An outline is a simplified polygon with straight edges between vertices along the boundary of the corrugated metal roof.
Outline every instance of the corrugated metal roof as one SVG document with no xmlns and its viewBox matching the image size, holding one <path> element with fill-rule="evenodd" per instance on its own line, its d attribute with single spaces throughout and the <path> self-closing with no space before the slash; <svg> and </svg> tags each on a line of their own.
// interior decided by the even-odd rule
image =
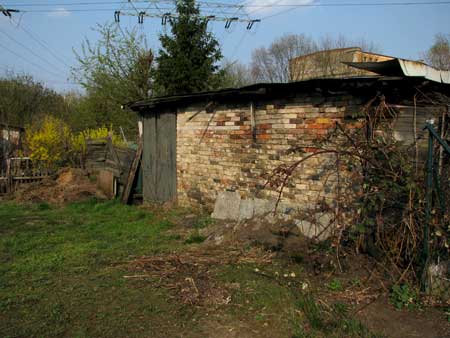
<svg viewBox="0 0 450 338">
<path fill-rule="evenodd" d="M 376 62 L 346 62 L 344 63 L 352 67 L 373 72 L 380 75 L 389 76 L 423 77 L 423 78 L 440 83 L 450 84 L 450 72 L 439 70 L 422 62 L 396 58 L 395 59 L 386 61 Z"/>
<path fill-rule="evenodd" d="M 123 106 L 138 111 L 143 108 L 155 108 L 156 106 L 167 105 L 180 102 L 202 100 L 209 99 L 213 100 L 218 99 L 241 99 L 251 97 L 266 96 L 274 92 L 287 94 L 291 90 L 295 88 L 299 90 L 304 90 L 307 88 L 314 90 L 325 85 L 330 86 L 337 90 L 345 85 L 355 86 L 360 87 L 369 86 L 381 79 L 381 77 L 362 77 L 360 78 L 353 77 L 344 79 L 312 79 L 304 81 L 299 81 L 284 83 L 259 83 L 239 88 L 228 88 L 212 91 L 208 91 L 188 94 L 154 97 L 146 100 L 130 102 Z"/>
<path fill-rule="evenodd" d="M 371 95 L 380 91 L 385 91 L 394 95 L 398 95 L 398 89 L 405 91 L 414 91 L 415 86 L 422 86 L 424 81 L 424 77 L 419 77 L 409 78 L 404 75 L 394 76 L 376 76 L 324 79 L 315 79 L 285 83 L 261 83 L 239 88 L 231 88 L 214 91 L 203 92 L 170 96 L 156 97 L 145 100 L 127 103 L 123 106 L 144 114 L 148 113 L 169 107 L 176 108 L 182 105 L 198 102 L 210 101 L 225 102 L 232 102 L 265 99 L 281 99 L 286 100 L 291 96 L 300 93 L 307 95 L 336 95 L 350 93 L 357 95 L 367 93 Z M 425 81 L 428 89 L 445 93 L 450 92 L 450 86 L 443 83 Z M 392 67 L 392 73 L 404 74 L 399 71 L 399 67 Z"/>
</svg>

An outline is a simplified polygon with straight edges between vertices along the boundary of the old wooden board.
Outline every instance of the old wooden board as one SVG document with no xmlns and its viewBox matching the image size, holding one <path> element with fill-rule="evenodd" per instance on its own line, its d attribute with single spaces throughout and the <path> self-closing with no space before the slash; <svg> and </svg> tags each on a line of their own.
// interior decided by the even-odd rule
<svg viewBox="0 0 450 338">
<path fill-rule="evenodd" d="M 131 193 L 135 180 L 141 159 L 142 155 L 142 139 L 139 140 L 138 148 L 135 154 L 131 167 L 129 171 L 127 180 L 125 184 L 124 189 L 122 196 L 122 203 L 126 204 L 129 202 Z"/>
<path fill-rule="evenodd" d="M 148 116 L 144 120 L 143 151 L 143 196 L 145 201 L 162 202 L 166 202 L 174 199 L 176 195 L 176 114 L 168 112 L 164 112 Z"/>
</svg>

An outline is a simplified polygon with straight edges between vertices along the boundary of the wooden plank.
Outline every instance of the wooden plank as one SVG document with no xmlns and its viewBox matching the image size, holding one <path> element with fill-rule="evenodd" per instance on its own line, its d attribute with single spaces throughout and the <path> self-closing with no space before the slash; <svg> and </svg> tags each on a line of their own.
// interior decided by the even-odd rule
<svg viewBox="0 0 450 338">
<path fill-rule="evenodd" d="M 157 196 L 156 200 L 159 202 L 165 202 L 173 200 L 176 195 L 176 114 L 167 112 L 168 113 L 163 113 L 158 116 L 157 125 L 157 156 L 156 160 L 157 172 L 157 178 L 156 182 L 157 186 L 156 192 Z"/>
<path fill-rule="evenodd" d="M 117 153 L 115 148 L 112 143 L 112 138 L 109 138 L 109 141 L 107 146 L 108 152 L 108 153 L 112 155 L 113 159 L 112 160 L 117 163 L 116 164 L 117 167 L 120 171 L 121 173 L 123 170 L 123 166 Z"/>
<path fill-rule="evenodd" d="M 427 120 L 435 117 L 435 111 L 427 108 L 419 107 L 415 111 L 414 107 L 401 107 L 396 119 L 393 124 L 393 130 L 395 134 L 396 139 L 405 143 L 410 144 L 414 143 L 414 139 L 415 133 L 418 138 L 419 137 L 425 134 L 423 130 Z M 416 130 L 414 130 L 414 114 L 416 111 Z M 425 137 L 422 142 L 426 141 Z"/>
<path fill-rule="evenodd" d="M 156 115 L 152 115 L 144 118 L 143 148 L 142 160 L 143 180 L 143 192 L 144 200 L 149 201 L 156 201 L 156 166 L 155 168 L 157 146 L 156 139 Z"/>
<path fill-rule="evenodd" d="M 26 180 L 40 180 L 51 177 L 47 175 L 43 176 L 17 176 L 10 178 L 15 181 Z"/>
<path fill-rule="evenodd" d="M 172 200 L 176 197 L 176 114 L 169 112 L 158 113 L 144 118 L 143 149 L 142 161 L 143 177 L 143 196 L 145 201 L 156 202 L 166 202 Z"/>
<path fill-rule="evenodd" d="M 127 204 L 128 204 L 135 179 L 138 170 L 142 155 L 143 143 L 142 139 L 140 139 L 139 142 L 135 157 L 131 166 L 126 184 L 125 183 L 124 190 L 122 196 L 122 203 Z"/>
</svg>

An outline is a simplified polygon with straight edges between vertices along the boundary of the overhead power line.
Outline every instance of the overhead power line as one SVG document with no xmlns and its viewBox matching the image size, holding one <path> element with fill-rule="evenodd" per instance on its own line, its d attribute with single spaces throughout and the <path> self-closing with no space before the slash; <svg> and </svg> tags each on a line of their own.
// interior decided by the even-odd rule
<svg viewBox="0 0 450 338">
<path fill-rule="evenodd" d="M 401 6 L 422 5 L 430 5 L 449 4 L 449 1 L 408 1 L 404 2 L 398 1 L 376 2 L 366 3 L 359 2 L 337 3 L 324 3 L 296 4 L 295 3 L 289 4 L 280 3 L 262 4 L 245 4 L 246 1 L 236 4 L 211 1 L 197 1 L 196 3 L 201 6 L 212 6 L 230 8 L 265 8 L 288 7 L 329 7 L 352 6 L 393 6 L 397 5 Z M 78 6 L 101 5 L 107 5 L 126 4 L 130 2 L 139 3 L 166 3 L 173 4 L 173 0 L 158 0 L 154 1 L 148 0 L 136 0 L 128 1 L 105 1 L 101 2 L 99 1 L 77 2 L 66 3 L 62 2 L 51 3 L 31 3 L 7 4 L 4 6 L 21 7 L 41 7 L 64 6 Z"/>
<path fill-rule="evenodd" d="M 217 2 L 197 1 L 204 17 L 215 15 L 220 10 L 221 17 L 214 18 L 217 21 L 227 21 L 234 18 L 232 15 L 246 16 L 244 20 L 238 17 L 238 21 L 249 22 L 255 21 L 247 16 L 252 14 L 265 8 L 288 8 L 285 10 L 265 17 L 262 19 L 268 19 L 298 8 L 315 7 L 372 7 L 429 6 L 450 5 L 450 1 L 410 1 L 406 2 L 396 1 L 372 2 L 319 3 L 299 4 L 271 3 L 273 4 L 249 4 L 244 2 L 235 4 Z M 121 6 L 130 5 L 137 15 L 155 18 L 162 18 L 171 11 L 175 11 L 175 7 L 163 7 L 157 6 L 158 3 L 173 4 L 172 0 L 132 0 L 128 1 L 118 1 L 98 2 L 99 1 L 63 3 L 61 2 L 53 3 L 27 4 L 14 4 L 15 7 L 28 7 L 20 10 L 20 12 L 27 13 L 57 13 L 61 11 L 75 13 L 105 12 L 112 11 L 117 12 L 117 8 L 107 8 L 103 7 L 99 8 L 67 8 L 65 7 L 78 6 L 107 5 L 123 5 Z M 140 7 L 136 7 L 134 4 L 149 4 L 147 8 Z M 221 9 L 234 9 L 234 12 L 225 12 Z M 55 6 L 64 6 L 64 8 L 41 8 L 44 7 L 53 7 Z M 151 9 L 157 9 L 159 13 L 151 13 Z M 239 10 L 247 10 L 246 12 L 238 14 Z M 248 9 L 256 9 L 249 12 Z M 177 14 L 171 14 L 174 18 Z M 169 12 L 161 13 L 162 10 Z M 143 21 L 139 18 L 139 22 Z M 156 8 L 149 8 L 153 6 Z"/>
<path fill-rule="evenodd" d="M 31 65 L 40 70 L 48 73 L 59 78 L 61 75 L 48 70 L 43 67 L 42 66 L 35 63 L 22 56 L 22 55 L 10 49 L 1 43 L 0 44 L 0 48 L 7 51 Z"/>
<path fill-rule="evenodd" d="M 293 3 L 291 4 L 278 3 L 266 4 L 245 4 L 245 1 L 241 3 L 237 4 L 209 1 L 197 1 L 198 5 L 205 7 L 240 8 L 267 8 L 288 7 L 292 8 L 299 7 L 337 7 L 360 6 L 403 6 L 426 5 L 445 5 L 450 4 L 450 1 L 409 1 L 405 2 L 397 1 L 372 2 L 368 3 L 357 2 L 337 3 L 320 3 L 298 4 Z M 173 4 L 173 0 L 158 0 L 154 1 L 148 0 L 134 0 L 130 1 L 107 1 L 101 2 L 97 1 L 79 2 L 63 3 L 65 2 L 47 3 L 25 3 L 6 5 L 4 6 L 21 7 L 37 7 L 70 6 L 112 5 L 118 5 L 130 3 L 146 3 L 150 4 L 159 3 L 164 3 Z"/>
<path fill-rule="evenodd" d="M 28 30 L 22 25 L 18 27 L 23 30 L 29 37 L 37 43 L 43 48 L 57 60 L 64 65 L 69 68 L 71 67 L 66 63 L 64 59 L 55 53 L 49 46 L 42 38 L 36 37 L 36 33 L 32 33 Z"/>
<path fill-rule="evenodd" d="M 149 4 L 160 3 L 174 4 L 174 0 L 135 0 L 131 1 L 125 0 L 120 1 L 98 1 L 76 2 L 56 2 L 42 3 L 23 3 L 13 4 L 14 7 L 31 7 L 29 6 L 38 7 L 66 6 L 78 6 L 101 5 L 117 5 L 131 3 L 145 3 Z M 211 1 L 196 1 L 196 5 L 197 4 L 201 6 L 212 7 L 217 7 L 238 8 L 243 5 L 226 3 Z M 258 5 L 254 5 L 254 7 L 259 7 Z"/>
<path fill-rule="evenodd" d="M 359 3 L 354 2 L 340 3 L 322 3 L 300 4 L 294 5 L 284 4 L 275 5 L 278 7 L 289 7 L 289 8 L 280 12 L 270 15 L 263 17 L 263 21 L 264 20 L 278 16 L 299 8 L 314 7 L 390 7 L 413 6 L 419 6 L 442 5 L 450 5 L 450 1 L 429 1 L 427 2 L 424 1 L 420 2 L 381 2 Z"/>
<path fill-rule="evenodd" d="M 55 68 L 55 66 L 47 60 L 40 55 L 35 52 L 30 48 L 14 38 L 4 31 L 0 30 L 0 33 L 4 34 L 9 39 L 28 51 L 28 52 L 44 62 L 44 63 L 48 64 L 51 68 Z M 60 69 L 56 69 L 60 71 L 62 70 Z"/>
<path fill-rule="evenodd" d="M 155 18 L 161 18 L 162 25 L 166 25 L 165 24 L 172 19 L 180 17 L 178 14 L 166 13 L 164 14 L 148 13 L 144 11 L 139 11 L 138 8 L 136 12 L 122 11 L 115 11 L 115 17 L 116 23 L 120 21 L 120 15 L 129 16 L 133 16 L 138 17 L 138 23 L 143 24 L 144 17 Z M 197 15 L 197 17 L 206 21 L 218 21 L 225 22 L 225 28 L 230 28 L 231 24 L 235 22 L 247 23 L 247 29 L 251 29 L 254 23 L 261 21 L 258 19 L 244 19 L 237 17 L 223 17 L 212 15 Z"/>
<path fill-rule="evenodd" d="M 117 8 L 77 8 L 73 9 L 59 8 L 56 8 L 52 9 L 24 9 L 19 12 L 24 13 L 52 13 L 65 12 L 76 13 L 81 12 L 79 13 L 100 12 L 112 12 L 117 10 Z M 174 8 L 172 7 L 159 7 L 159 9 L 168 10 L 174 10 Z M 142 11 L 148 10 L 148 8 L 136 8 L 137 10 Z M 225 13 L 228 14 L 233 14 L 231 13 Z"/>
<path fill-rule="evenodd" d="M 450 5 L 450 1 L 409 1 L 357 2 L 324 3 L 320 2 L 315 2 L 307 4 L 289 4 L 277 2 L 268 4 L 254 4 L 247 1 L 233 4 L 221 2 L 199 0 L 197 3 L 201 11 L 198 17 L 207 21 L 224 21 L 226 29 L 230 28 L 233 22 L 240 22 L 247 23 L 247 30 L 252 29 L 253 25 L 264 20 L 278 16 L 299 8 L 316 7 L 374 7 L 427 6 Z M 161 23 L 164 25 L 173 18 L 178 17 L 173 0 L 123 0 L 121 1 L 107 1 L 103 2 L 97 1 L 73 2 L 66 3 L 62 2 L 26 4 L 27 3 L 14 4 L 15 8 L 22 7 L 26 8 L 14 11 L 25 13 L 57 13 L 59 12 L 80 13 L 105 12 L 114 11 L 114 20 L 119 23 L 121 15 L 132 16 L 137 16 L 139 25 L 143 23 L 145 17 L 161 19 Z M 253 19 L 248 16 L 265 8 L 287 8 L 280 12 L 269 15 L 262 18 Z M 102 7 L 103 8 L 85 8 L 93 5 L 122 5 L 120 10 Z M 159 7 L 158 3 L 171 4 L 173 7 Z M 134 4 L 148 4 L 146 8 L 138 7 Z M 73 6 L 87 6 L 83 8 L 65 8 Z M 224 12 L 224 8 L 234 10 L 234 12 Z M 61 8 L 42 8 L 45 7 L 54 7 L 61 6 Z M 248 9 L 256 9 L 251 11 Z"/>
</svg>

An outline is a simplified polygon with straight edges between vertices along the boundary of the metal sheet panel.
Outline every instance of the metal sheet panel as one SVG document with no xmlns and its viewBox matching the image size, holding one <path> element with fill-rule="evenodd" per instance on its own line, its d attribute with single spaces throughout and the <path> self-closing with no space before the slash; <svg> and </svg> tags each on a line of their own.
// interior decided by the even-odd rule
<svg viewBox="0 0 450 338">
<path fill-rule="evenodd" d="M 366 70 L 382 75 L 387 76 L 422 77 L 435 82 L 450 84 L 450 72 L 439 70 L 422 62 L 415 61 L 396 58 L 392 60 L 379 62 L 346 62 L 345 64 L 355 68 Z"/>
</svg>

